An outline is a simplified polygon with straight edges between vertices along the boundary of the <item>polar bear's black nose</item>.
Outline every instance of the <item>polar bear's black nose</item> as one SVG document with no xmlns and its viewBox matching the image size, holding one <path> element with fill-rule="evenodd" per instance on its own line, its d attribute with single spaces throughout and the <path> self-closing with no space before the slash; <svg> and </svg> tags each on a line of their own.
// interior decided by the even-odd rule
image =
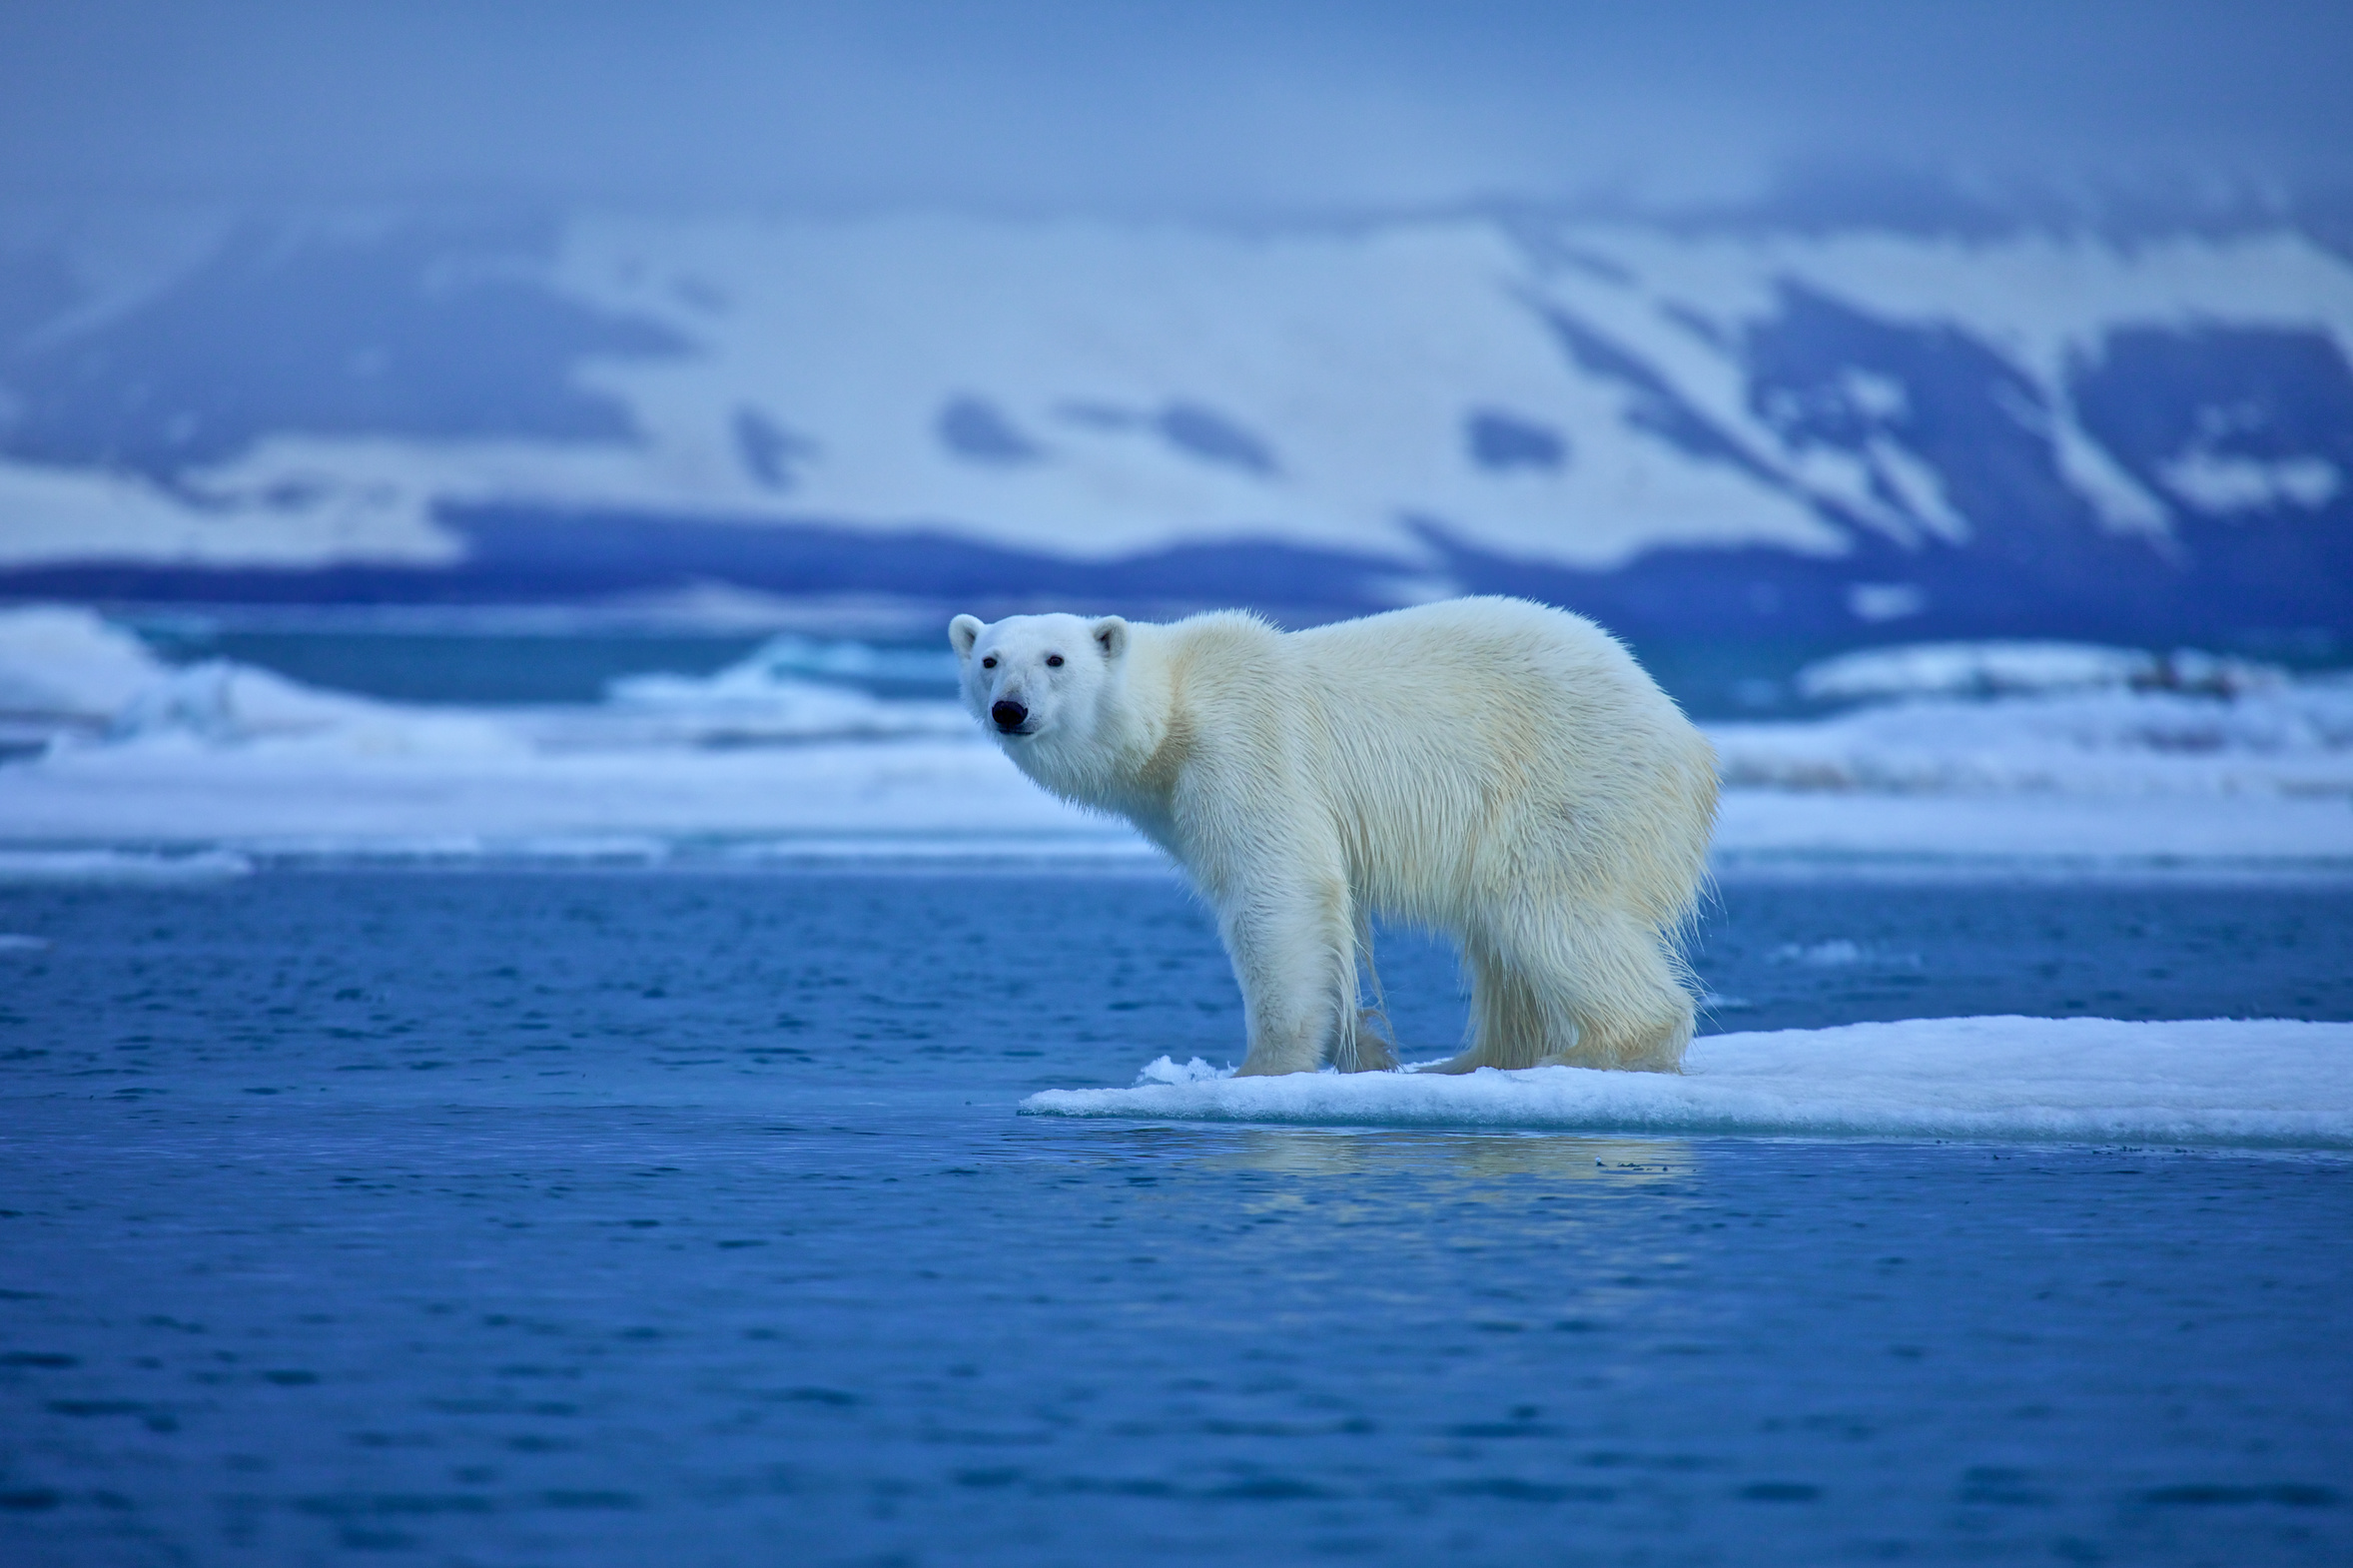
<svg viewBox="0 0 2353 1568">
<path fill-rule="evenodd" d="M 992 706 L 991 717 L 1001 730 L 1010 731 L 1017 729 L 1023 724 L 1028 716 L 1028 711 L 1021 703 L 1009 700 L 1000 700 Z"/>
</svg>

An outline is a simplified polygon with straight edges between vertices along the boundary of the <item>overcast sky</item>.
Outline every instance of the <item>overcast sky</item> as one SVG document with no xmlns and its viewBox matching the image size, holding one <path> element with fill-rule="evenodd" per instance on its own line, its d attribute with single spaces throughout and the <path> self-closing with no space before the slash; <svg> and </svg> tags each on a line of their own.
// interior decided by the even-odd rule
<svg viewBox="0 0 2353 1568">
<path fill-rule="evenodd" d="M 244 3 L 7 0 L 0 4 L 0 196 L 190 197 L 239 201 L 509 197 L 625 203 L 899 205 L 1161 214 L 1381 211 L 1493 198 L 1684 205 L 1742 202 L 1795 175 L 1895 171 L 2001 181 L 2353 185 L 2353 4 L 1967 0 L 1667 4 L 1090 2 L 1086 3 L 628 4 L 523 0 Z"/>
</svg>

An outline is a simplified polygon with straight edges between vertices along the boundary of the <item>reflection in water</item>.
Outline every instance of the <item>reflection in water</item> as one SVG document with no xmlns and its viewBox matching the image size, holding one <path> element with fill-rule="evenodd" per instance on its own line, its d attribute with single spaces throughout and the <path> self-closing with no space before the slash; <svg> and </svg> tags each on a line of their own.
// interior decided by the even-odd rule
<svg viewBox="0 0 2353 1568">
<path fill-rule="evenodd" d="M 1599 1179 L 1657 1181 L 1692 1176 L 1697 1168 L 1688 1141 L 1571 1137 L 1516 1133 L 1244 1128 L 1235 1130 L 1228 1148 L 1202 1157 L 1205 1168 L 1319 1176 L 1347 1176 L 1407 1172 L 1427 1177 L 1543 1176 L 1584 1181 Z"/>
<path fill-rule="evenodd" d="M 1213 1273 L 1273 1281 L 1321 1302 L 1354 1301 L 1367 1354 L 1419 1354 L 1435 1345 L 1497 1333 L 1577 1334 L 1585 1373 L 1628 1372 L 1669 1341 L 1685 1345 L 1718 1342 L 1726 1332 L 1721 1303 L 1704 1303 L 1681 1285 L 1724 1233 L 1705 1211 L 1707 1165 L 1687 1140 L 1568 1137 L 1538 1133 L 1204 1126 L 1025 1126 L 1008 1136 L 1009 1153 L 1025 1164 L 1045 1157 L 1090 1185 L 1126 1188 L 1130 1217 L 1166 1263 L 1190 1254 L 1184 1274 L 1197 1284 L 1168 1304 L 1130 1303 L 1138 1320 L 1187 1321 L 1205 1304 L 1197 1282 Z M 1471 1258 L 1492 1277 L 1472 1289 L 1468 1312 L 1433 1321 L 1428 1304 L 1454 1292 Z"/>
<path fill-rule="evenodd" d="M 1683 1139 L 1567 1136 L 1540 1132 L 1487 1132 L 1404 1129 L 1271 1128 L 1222 1126 L 1036 1128 L 1027 1124 L 1008 1139 L 1033 1159 L 1042 1154 L 1088 1164 L 1141 1160 L 1180 1162 L 1205 1173 L 1242 1172 L 1321 1176 L 1410 1175 L 1424 1178 L 1534 1176 L 1590 1181 L 1661 1183 L 1696 1176 L 1700 1168 L 1691 1142 Z"/>
</svg>

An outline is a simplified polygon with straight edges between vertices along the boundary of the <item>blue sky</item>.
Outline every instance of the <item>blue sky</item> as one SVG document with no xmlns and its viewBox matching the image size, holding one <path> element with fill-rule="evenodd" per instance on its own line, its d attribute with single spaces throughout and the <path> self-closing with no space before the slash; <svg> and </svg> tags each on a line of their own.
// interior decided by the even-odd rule
<svg viewBox="0 0 2353 1568">
<path fill-rule="evenodd" d="M 337 4 L 17 0 L 0 10 L 0 196 L 187 197 L 240 200 L 519 196 L 641 204 L 931 205 L 1148 214 L 1348 213 L 1497 198 L 1689 205 L 1748 201 L 1797 175 L 1895 170 L 1962 180 L 2117 183 L 2158 190 L 2353 184 L 2353 5 L 1977 0 L 1971 3 L 1659 4 L 1118 3 L 623 4 L 534 0 Z"/>
</svg>

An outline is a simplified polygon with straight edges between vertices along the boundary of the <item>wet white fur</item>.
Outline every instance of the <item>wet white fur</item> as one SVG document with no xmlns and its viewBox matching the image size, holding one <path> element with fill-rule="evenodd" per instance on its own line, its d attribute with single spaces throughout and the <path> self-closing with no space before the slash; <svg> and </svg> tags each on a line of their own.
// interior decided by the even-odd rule
<svg viewBox="0 0 2353 1568">
<path fill-rule="evenodd" d="M 1718 794 L 1713 749 L 1616 640 L 1584 618 L 1524 601 L 1487 597 L 1438 603 L 1287 634 L 1244 612 L 1215 612 L 1165 625 L 1060 614 L 951 622 L 967 703 L 1023 771 L 1057 796 L 1128 819 L 1181 864 L 1215 912 L 1246 1004 L 1246 1075 L 1394 1065 L 1392 1055 L 1362 1024 L 1357 977 L 1371 914 L 1443 932 L 1459 940 L 1474 991 L 1469 1043 L 1444 1071 L 1552 1063 L 1676 1072 L 1693 1029 L 1693 1006 L 1678 941 L 1694 910 Z M 988 714 L 1003 699 L 1027 707 L 1026 735 L 1001 735 Z"/>
</svg>

